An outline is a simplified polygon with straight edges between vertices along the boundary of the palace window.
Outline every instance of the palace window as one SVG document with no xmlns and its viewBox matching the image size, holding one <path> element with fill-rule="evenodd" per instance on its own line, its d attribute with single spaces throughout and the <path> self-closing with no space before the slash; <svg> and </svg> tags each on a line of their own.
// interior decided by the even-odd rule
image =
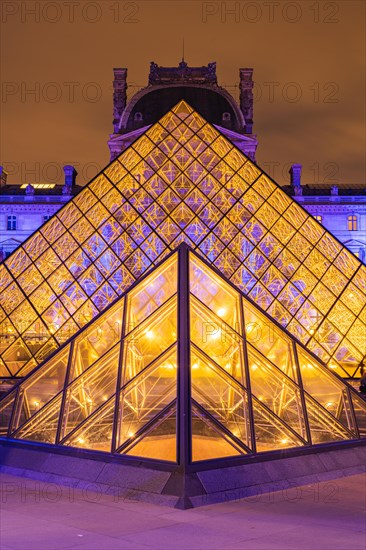
<svg viewBox="0 0 366 550">
<path fill-rule="evenodd" d="M 12 215 L 8 215 L 10 216 L 7 216 L 7 230 L 9 231 L 13 231 L 17 229 L 17 220 L 16 216 Z"/>
<path fill-rule="evenodd" d="M 358 225 L 357 220 L 357 216 L 355 215 L 349 215 L 347 219 L 348 221 L 347 225 L 347 229 L 350 231 L 357 231 L 358 227 L 356 226 Z"/>
</svg>

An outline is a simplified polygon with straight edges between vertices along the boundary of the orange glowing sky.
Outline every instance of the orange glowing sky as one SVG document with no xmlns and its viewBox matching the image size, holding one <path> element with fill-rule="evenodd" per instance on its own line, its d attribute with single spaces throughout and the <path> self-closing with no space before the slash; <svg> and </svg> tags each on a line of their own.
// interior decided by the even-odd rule
<svg viewBox="0 0 366 550">
<path fill-rule="evenodd" d="M 190 66 L 200 66 L 216 60 L 219 84 L 226 86 L 238 100 L 238 71 L 240 67 L 253 67 L 257 93 L 254 109 L 254 131 L 259 139 L 257 162 L 281 184 L 287 181 L 288 165 L 295 162 L 303 163 L 303 183 L 365 183 L 364 153 L 365 149 L 365 3 L 360 1 L 319 2 L 315 1 L 204 2 L 194 1 L 146 1 L 128 2 L 107 0 L 95 2 L 81 0 L 60 2 L 2 2 L 1 75 L 2 83 L 0 160 L 9 173 L 9 183 L 63 181 L 62 165 L 77 164 L 80 183 L 87 181 L 109 161 L 108 136 L 112 131 L 112 67 L 128 67 L 129 95 L 147 83 L 150 60 L 164 66 L 176 66 L 182 57 L 182 37 L 185 36 L 185 58 Z M 227 14 L 225 7 L 236 12 Z"/>
</svg>

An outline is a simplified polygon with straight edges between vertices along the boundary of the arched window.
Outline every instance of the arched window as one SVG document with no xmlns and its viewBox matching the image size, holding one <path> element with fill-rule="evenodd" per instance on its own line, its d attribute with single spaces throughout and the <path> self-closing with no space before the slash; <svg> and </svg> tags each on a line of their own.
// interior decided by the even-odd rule
<svg viewBox="0 0 366 550">
<path fill-rule="evenodd" d="M 222 121 L 225 122 L 230 122 L 231 120 L 231 114 L 228 112 L 224 112 L 222 115 Z"/>
<path fill-rule="evenodd" d="M 358 223 L 357 216 L 355 215 L 349 215 L 347 219 L 348 221 L 347 225 L 347 229 L 350 231 L 357 231 L 358 229 Z"/>
<path fill-rule="evenodd" d="M 139 122 L 143 121 L 143 116 L 141 112 L 136 112 L 134 115 L 134 120 L 135 122 Z"/>
</svg>

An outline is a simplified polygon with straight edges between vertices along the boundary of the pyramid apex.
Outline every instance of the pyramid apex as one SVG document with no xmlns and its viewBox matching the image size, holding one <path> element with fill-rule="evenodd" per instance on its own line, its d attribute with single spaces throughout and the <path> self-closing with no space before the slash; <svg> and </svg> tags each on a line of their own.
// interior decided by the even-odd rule
<svg viewBox="0 0 366 550">
<path fill-rule="evenodd" d="M 186 118 L 189 115 L 194 111 L 189 105 L 186 101 L 182 100 L 172 108 L 172 112 L 182 119 Z"/>
</svg>

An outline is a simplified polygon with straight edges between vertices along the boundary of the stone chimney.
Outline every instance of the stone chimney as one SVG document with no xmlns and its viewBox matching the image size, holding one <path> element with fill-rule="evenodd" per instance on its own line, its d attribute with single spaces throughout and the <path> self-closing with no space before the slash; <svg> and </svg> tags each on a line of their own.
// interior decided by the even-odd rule
<svg viewBox="0 0 366 550">
<path fill-rule="evenodd" d="M 301 177 L 302 165 L 300 164 L 293 164 L 289 170 L 291 187 L 292 186 L 293 188 L 295 197 L 301 197 L 303 193 L 303 191 L 301 185 Z"/>
<path fill-rule="evenodd" d="M 245 133 L 250 134 L 252 133 L 253 125 L 253 89 L 254 83 L 252 78 L 253 74 L 253 68 L 239 68 L 240 80 L 240 108 L 244 116 L 245 122 Z"/>
<path fill-rule="evenodd" d="M 76 169 L 71 165 L 65 165 L 63 168 L 65 176 L 64 185 L 63 184 L 62 194 L 65 195 L 70 195 L 72 194 L 72 190 L 76 183 L 76 179 L 77 173 Z"/>
<path fill-rule="evenodd" d="M 290 177 L 290 182 L 293 187 L 301 187 L 301 177 L 302 165 L 300 164 L 293 164 L 290 169 L 289 171 Z"/>
<path fill-rule="evenodd" d="M 4 170 L 3 166 L 0 166 L 0 187 L 2 187 L 6 185 L 7 183 L 7 177 L 8 175 L 6 171 Z"/>
<path fill-rule="evenodd" d="M 127 96 L 127 68 L 114 68 L 113 95 L 113 121 L 114 133 L 118 133 L 120 121 L 123 112 L 126 106 Z"/>
</svg>

